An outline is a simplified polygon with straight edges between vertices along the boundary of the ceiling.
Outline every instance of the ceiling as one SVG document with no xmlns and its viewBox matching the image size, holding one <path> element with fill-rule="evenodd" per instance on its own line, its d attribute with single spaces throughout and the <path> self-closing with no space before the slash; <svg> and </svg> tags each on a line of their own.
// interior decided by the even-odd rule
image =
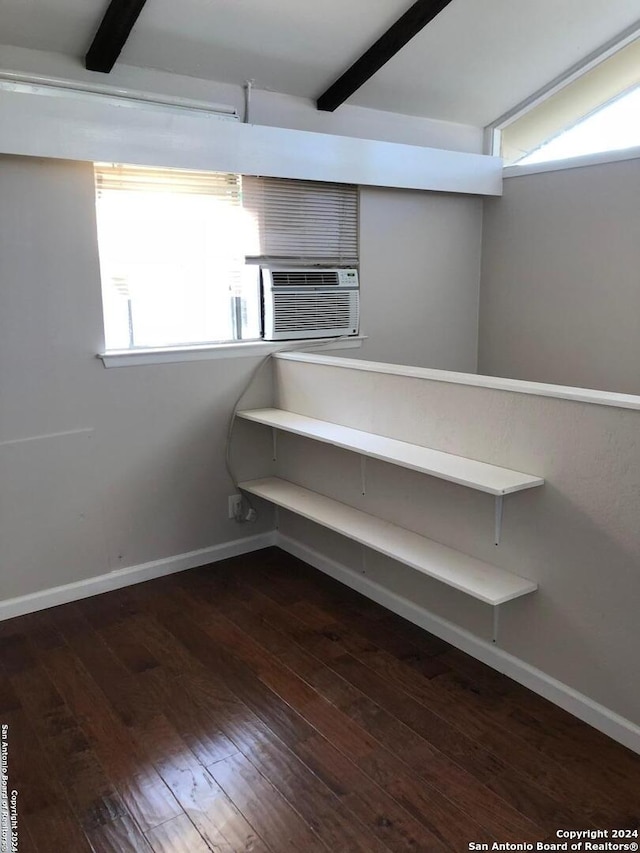
<svg viewBox="0 0 640 853">
<path fill-rule="evenodd" d="M 348 100 L 349 104 L 481 126 L 486 125 L 635 22 L 638 16 L 638 4 L 623 0 L 452 0 L 449 6 Z M 310 98 L 316 98 L 411 5 L 411 0 L 323 0 L 322 4 L 290 0 L 148 0 L 119 60 L 123 63 L 240 85 L 253 78 L 257 88 Z M 0 43 L 84 57 L 108 4 L 107 0 L 0 0 Z"/>
</svg>

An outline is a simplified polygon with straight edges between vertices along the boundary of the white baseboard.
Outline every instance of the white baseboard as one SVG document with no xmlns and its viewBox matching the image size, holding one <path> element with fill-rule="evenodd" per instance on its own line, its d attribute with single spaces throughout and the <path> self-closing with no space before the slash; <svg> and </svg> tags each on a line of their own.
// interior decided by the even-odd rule
<svg viewBox="0 0 640 853">
<path fill-rule="evenodd" d="M 481 639 L 456 625 L 429 612 L 372 580 L 308 547 L 300 542 L 278 533 L 275 543 L 280 548 L 359 592 L 383 606 L 479 660 L 547 699 L 640 755 L 640 727 L 538 669 L 492 644 Z"/>
<path fill-rule="evenodd" d="M 219 561 L 274 545 L 276 541 L 276 531 L 269 532 L 170 557 L 113 571 L 109 573 L 0 602 L 0 621 L 95 595 L 145 581 Z"/>
</svg>

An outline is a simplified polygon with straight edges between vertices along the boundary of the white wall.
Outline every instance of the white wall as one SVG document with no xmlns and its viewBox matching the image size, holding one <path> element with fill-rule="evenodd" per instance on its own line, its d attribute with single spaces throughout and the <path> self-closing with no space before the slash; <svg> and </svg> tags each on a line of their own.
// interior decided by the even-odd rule
<svg viewBox="0 0 640 853">
<path fill-rule="evenodd" d="M 475 371 L 477 364 L 477 338 L 482 226 L 482 200 L 475 197 L 377 188 L 361 188 L 360 233 L 362 294 L 362 332 L 369 336 L 362 349 L 349 353 L 353 357 L 452 370 Z"/>
<path fill-rule="evenodd" d="M 115 570 L 208 547 L 272 528 L 272 514 L 267 510 L 256 525 L 239 526 L 227 519 L 227 496 L 233 490 L 224 469 L 224 439 L 231 407 L 257 362 L 253 358 L 138 367 L 106 370 L 95 354 L 103 348 L 100 287 L 94 215 L 93 171 L 89 164 L 7 157 L 0 159 L 0 507 L 0 601 Z M 237 449 L 251 467 L 258 463 L 260 448 L 239 444 Z M 265 376 L 262 399 L 267 403 L 271 385 Z"/>
<path fill-rule="evenodd" d="M 640 193 L 640 159 L 509 178 L 505 179 L 503 197 L 485 203 L 479 337 L 479 372 L 487 374 L 640 394 L 640 218 L 638 214 Z"/>
<path fill-rule="evenodd" d="M 352 362 L 340 359 L 341 367 L 277 359 L 276 366 L 278 404 L 292 411 L 545 477 L 545 486 L 505 497 L 502 543 L 496 548 L 493 538 L 494 501 L 488 495 L 374 460 L 367 460 L 367 495 L 362 497 L 359 455 L 285 434 L 278 442 L 278 472 L 281 476 L 539 583 L 539 591 L 501 606 L 498 648 L 638 725 L 640 721 L 640 667 L 635 640 L 638 628 L 637 603 L 640 596 L 638 510 L 640 411 L 453 383 L 371 372 L 351 367 Z M 379 583 L 384 589 L 488 642 L 492 636 L 492 608 L 387 558 L 368 552 L 363 565 L 361 546 L 281 510 L 279 531 L 351 570 L 352 575 Z M 267 428 L 253 425 L 256 437 Z"/>
<path fill-rule="evenodd" d="M 224 443 L 229 414 L 258 360 L 248 357 L 209 361 L 105 369 L 95 354 L 103 349 L 103 338 L 92 166 L 85 164 L 21 157 L 0 157 L 0 520 L 0 601 L 123 568 L 190 552 L 273 528 L 271 512 L 267 509 L 258 524 L 240 528 L 226 517 L 231 484 L 224 468 Z M 473 250 L 467 256 L 471 282 L 453 287 L 447 308 L 447 265 L 458 276 L 459 260 L 454 252 L 439 253 L 433 276 L 416 278 L 407 273 L 425 263 L 424 245 L 430 244 L 433 255 L 448 228 L 479 242 L 479 201 L 422 193 L 371 190 L 364 193 L 362 207 L 363 304 L 372 337 L 370 349 L 381 357 L 420 363 L 426 355 L 440 366 L 460 367 L 459 355 L 449 341 L 465 341 L 478 296 L 474 279 L 478 260 Z M 383 318 L 398 326 L 414 293 L 421 311 L 436 303 L 449 313 L 448 336 L 439 335 L 435 324 L 425 339 L 423 326 L 401 328 L 399 334 L 384 333 Z M 235 444 L 240 476 L 257 476 L 269 451 L 240 423 Z M 388 289 L 388 260 L 380 250 L 382 241 L 388 252 L 400 252 L 406 274 Z M 271 396 L 267 374 L 248 405 L 267 404 Z"/>
<path fill-rule="evenodd" d="M 478 127 L 358 107 L 346 104 L 333 113 L 318 111 L 313 101 L 282 94 L 254 89 L 251 98 L 250 121 L 256 124 L 403 143 L 473 153 L 483 153 L 483 130 Z M 243 87 L 117 63 L 109 76 L 87 71 L 78 58 L 0 44 L 0 69 L 47 76 L 86 83 L 134 89 L 157 95 L 196 99 L 209 103 L 227 105 L 235 108 L 240 116 L 244 117 L 244 92 Z"/>
</svg>

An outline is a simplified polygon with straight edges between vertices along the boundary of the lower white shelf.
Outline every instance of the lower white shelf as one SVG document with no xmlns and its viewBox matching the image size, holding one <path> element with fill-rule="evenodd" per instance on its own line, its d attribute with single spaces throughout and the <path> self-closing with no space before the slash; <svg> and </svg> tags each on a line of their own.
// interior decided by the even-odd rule
<svg viewBox="0 0 640 853">
<path fill-rule="evenodd" d="M 279 478 L 267 478 L 239 483 L 241 489 L 317 523 L 491 605 L 497 605 L 537 590 L 537 583 L 516 575 L 337 501 Z"/>
</svg>

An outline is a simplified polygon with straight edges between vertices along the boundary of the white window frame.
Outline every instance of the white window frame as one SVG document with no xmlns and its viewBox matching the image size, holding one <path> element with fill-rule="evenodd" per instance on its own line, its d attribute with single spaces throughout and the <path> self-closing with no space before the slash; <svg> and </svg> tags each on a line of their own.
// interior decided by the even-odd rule
<svg viewBox="0 0 640 853">
<path fill-rule="evenodd" d="M 555 95 L 640 38 L 640 26 L 636 23 L 576 64 L 525 100 L 498 118 L 485 128 L 484 141 L 484 150 L 487 155 L 501 157 L 502 133 L 505 128 L 520 118 L 533 111 Z M 503 166 L 503 178 L 546 172 L 558 171 L 592 165 L 640 158 L 640 147 L 633 148 L 609 150 L 561 160 L 551 160 L 547 162 L 520 166 L 516 164 Z"/>
</svg>

